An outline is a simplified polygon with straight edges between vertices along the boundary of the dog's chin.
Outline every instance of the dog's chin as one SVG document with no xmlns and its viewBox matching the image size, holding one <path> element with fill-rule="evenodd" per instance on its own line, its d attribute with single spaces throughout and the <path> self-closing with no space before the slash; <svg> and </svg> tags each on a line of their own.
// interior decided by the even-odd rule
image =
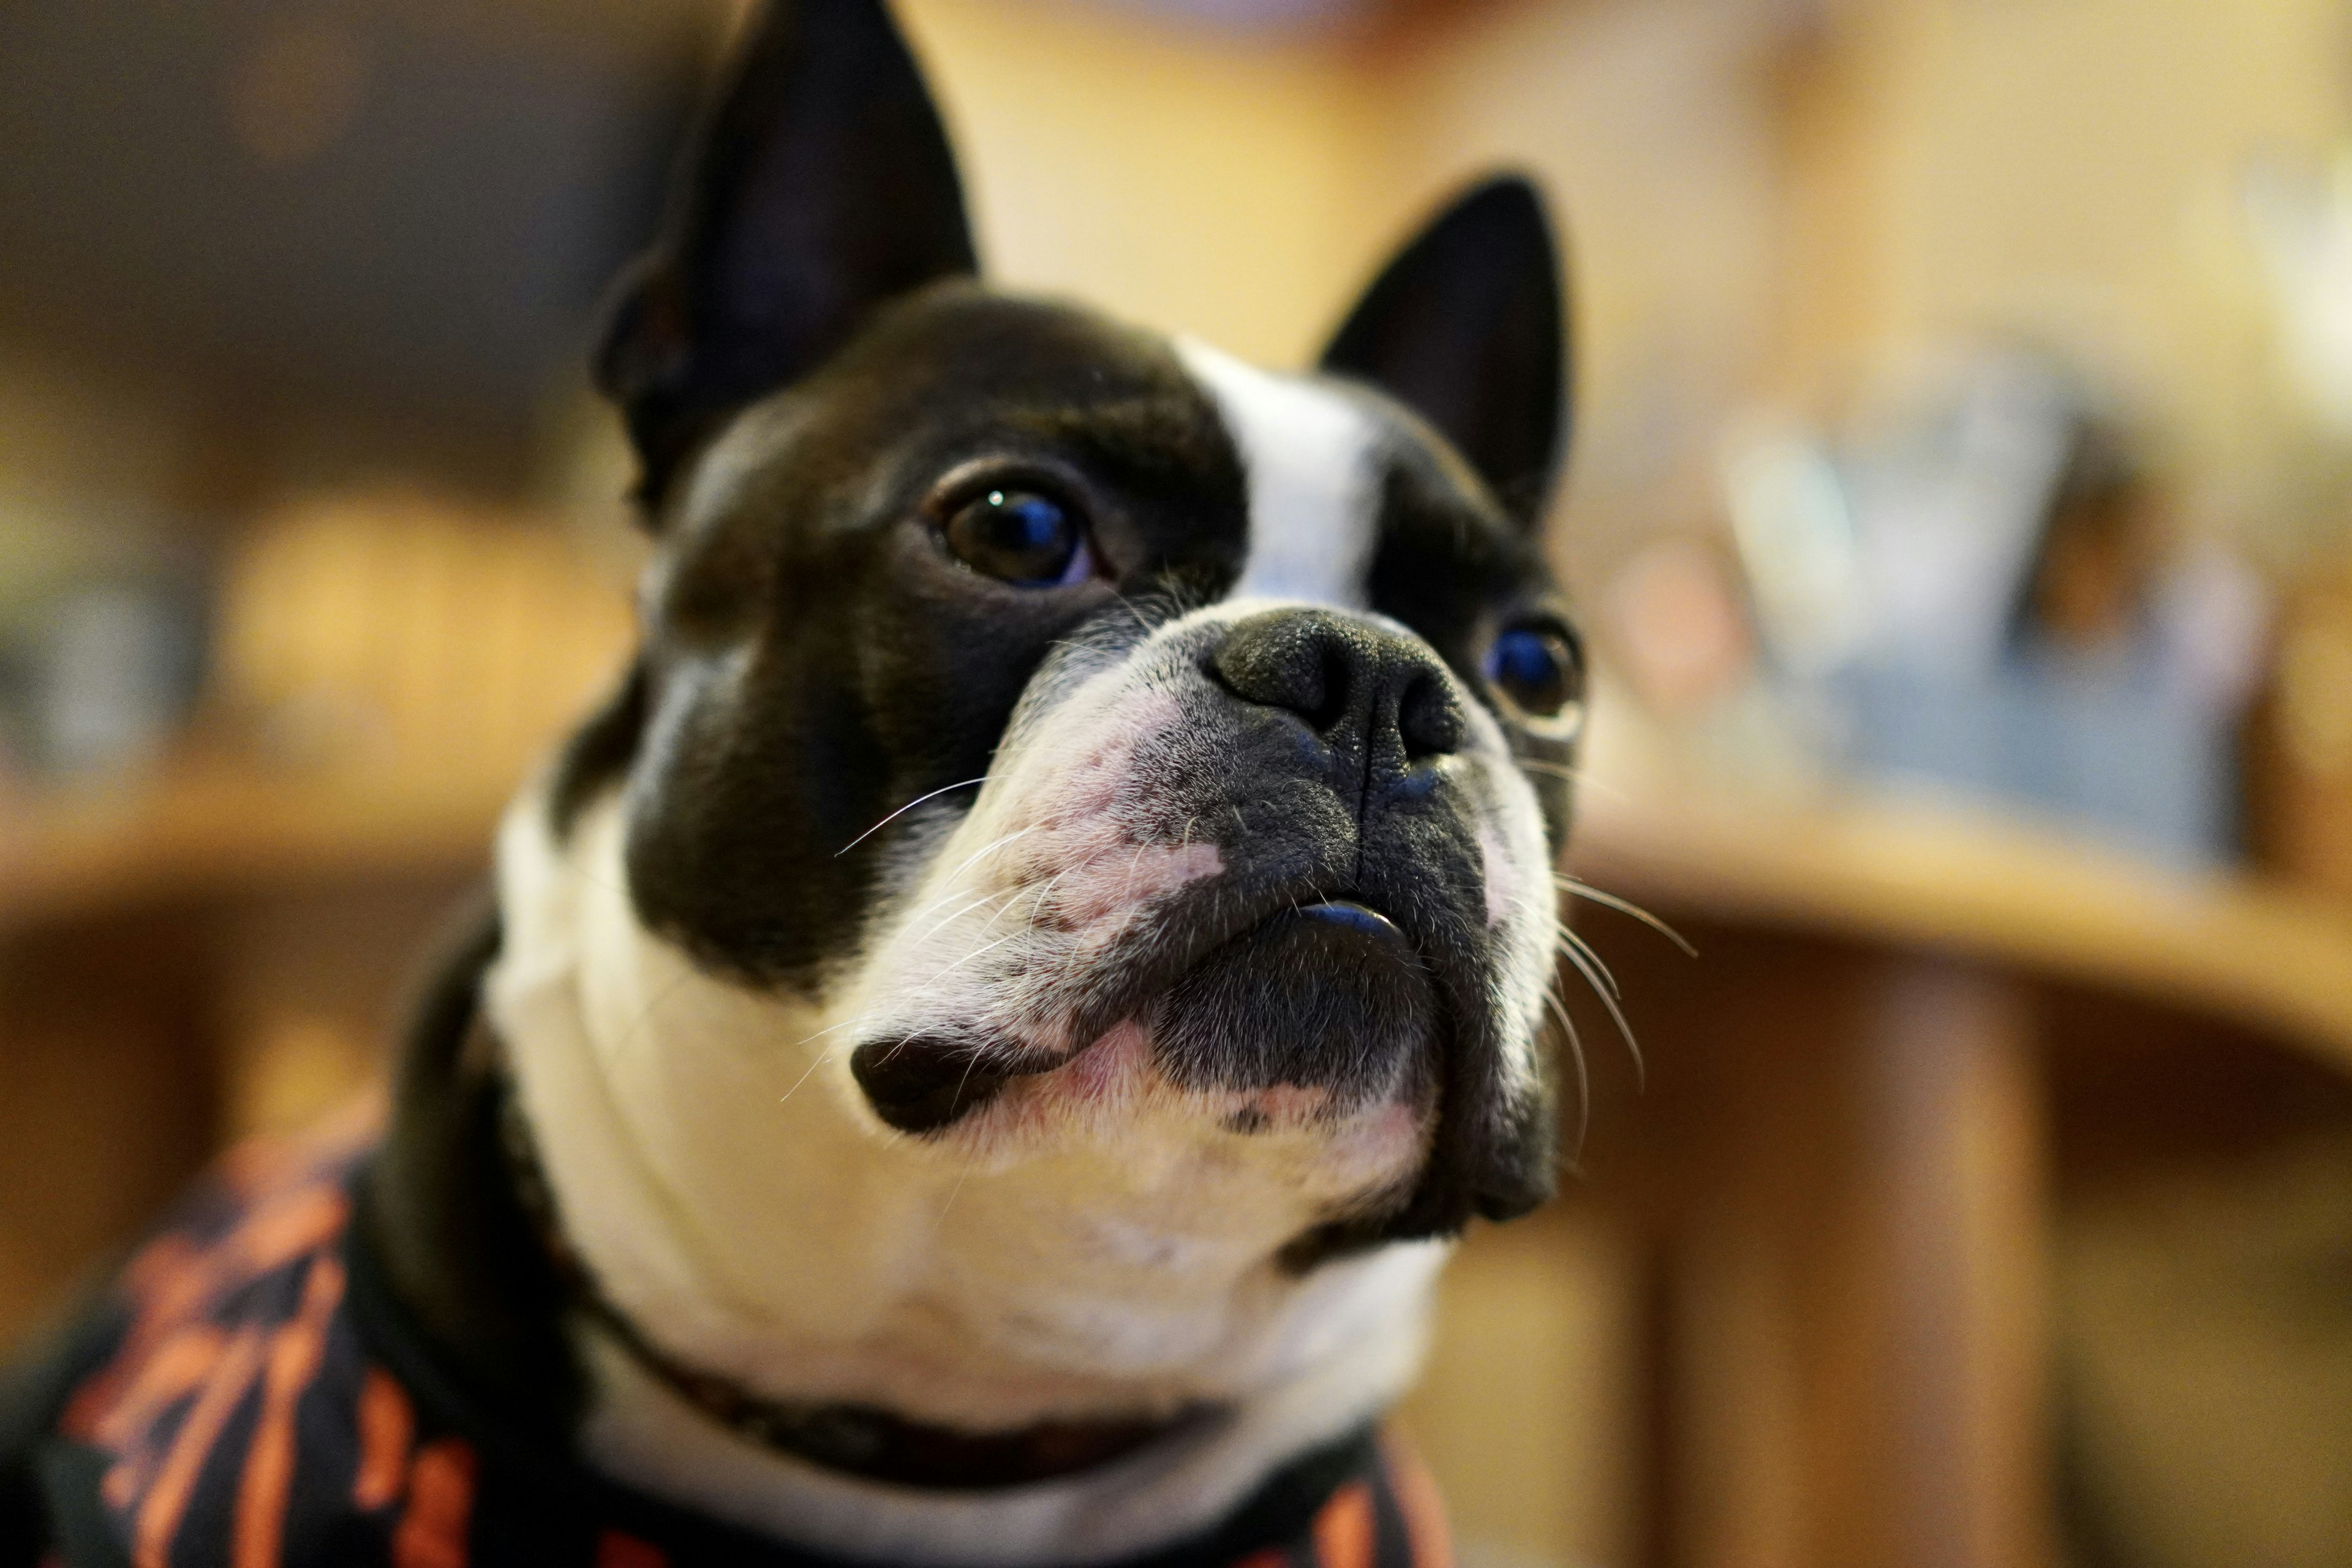
<svg viewBox="0 0 2352 1568">
<path fill-rule="evenodd" d="M 1185 1089 L 1252 1090 L 1296 1089 L 1333 1112 L 1389 1100 L 1419 1101 L 1428 1094 L 1440 1026 L 1436 994 L 1419 954 L 1397 925 L 1378 911 L 1352 901 L 1330 901 L 1284 911 L 1210 952 L 1163 994 L 1145 1014 L 1157 1058 L 1171 1080 Z"/>
<path fill-rule="evenodd" d="M 852 1054 L 852 1073 L 879 1118 L 900 1131 L 932 1134 L 983 1110 L 1017 1080 L 1103 1076 L 1099 1055 L 1139 1044 L 1141 1060 L 1131 1065 L 1168 1089 L 1217 1108 L 1226 1131 L 1254 1134 L 1282 1124 L 1330 1123 L 1380 1106 L 1394 1105 L 1416 1114 L 1433 1099 L 1443 1032 L 1438 990 L 1409 937 L 1384 914 L 1353 900 L 1329 900 L 1286 907 L 1192 956 L 1168 979 L 1139 988 L 1139 964 L 1107 964 L 1093 992 L 1125 996 L 1114 1025 L 1069 1030 L 1084 1043 L 1073 1050 L 1047 1050 L 1016 1040 L 992 1039 L 949 1023 L 866 1044 Z"/>
</svg>

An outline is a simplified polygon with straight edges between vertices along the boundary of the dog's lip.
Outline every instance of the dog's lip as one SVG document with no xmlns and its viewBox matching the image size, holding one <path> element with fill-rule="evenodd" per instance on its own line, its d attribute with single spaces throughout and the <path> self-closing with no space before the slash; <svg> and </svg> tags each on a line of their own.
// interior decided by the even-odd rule
<svg viewBox="0 0 2352 1568">
<path fill-rule="evenodd" d="M 1064 1034 L 1073 1044 L 1060 1049 L 1027 1043 L 1018 1031 L 985 1039 L 955 1030 L 924 1031 L 901 1038 L 867 1040 L 852 1052 L 853 1070 L 884 1120 L 903 1131 L 932 1131 L 955 1121 L 1014 1079 L 1054 1074 L 1079 1061 L 1224 946 L 1280 921 L 1323 930 L 1340 962 L 1391 962 L 1430 973 L 1433 965 L 1404 927 L 1378 908 L 1345 891 L 1286 879 L 1267 880 L 1244 898 L 1218 898 L 1195 907 L 1195 918 L 1157 924 L 1154 940 L 1112 962 L 1119 976 L 1097 989 L 1069 1016 Z"/>
<path fill-rule="evenodd" d="M 1295 910 L 1296 918 L 1319 921 L 1380 942 L 1391 942 L 1411 951 L 1412 944 L 1399 927 L 1387 915 L 1365 903 L 1350 899 L 1334 899 L 1308 905 Z"/>
<path fill-rule="evenodd" d="M 1417 971 L 1427 968 L 1418 946 L 1396 922 L 1380 910 L 1354 899 L 1330 899 L 1275 910 L 1237 935 L 1234 942 L 1247 942 L 1279 933 L 1290 943 L 1297 959 L 1340 965 L 1389 965 Z M 1193 968 L 1209 962 L 1217 950 L 1200 957 Z"/>
<path fill-rule="evenodd" d="M 1285 879 L 1263 884 L 1243 898 L 1210 896 L 1192 919 L 1155 921 L 1155 939 L 1115 963 L 1124 972 L 1119 983 L 1099 990 L 1076 1019 L 1075 1037 L 1088 1045 L 1123 1019 L 1139 1015 L 1156 995 L 1170 989 L 1218 950 L 1277 921 L 1302 919 L 1323 922 L 1341 941 L 1388 947 L 1405 961 L 1427 967 L 1420 947 L 1404 927 L 1350 889 Z"/>
</svg>

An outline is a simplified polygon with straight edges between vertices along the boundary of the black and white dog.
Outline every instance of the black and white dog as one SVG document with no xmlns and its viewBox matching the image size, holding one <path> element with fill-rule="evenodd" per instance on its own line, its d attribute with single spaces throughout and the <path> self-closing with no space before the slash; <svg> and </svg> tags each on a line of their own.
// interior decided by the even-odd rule
<svg viewBox="0 0 2352 1568">
<path fill-rule="evenodd" d="M 246 1249 L 192 1285 L 149 1258 L 47 1375 L 38 1436 L 17 1435 L 17 1505 L 80 1562 L 854 1561 L 967 1565 L 1235 1560 L 1272 1547 L 1355 1567 L 1437 1552 L 1417 1486 L 1361 1436 L 1413 1373 L 1433 1279 L 1464 1224 L 1527 1211 L 1553 1185 L 1556 1112 L 1540 1038 L 1559 937 L 1553 876 L 1582 700 L 1579 652 L 1536 537 L 1564 425 L 1558 264 L 1537 198 L 1510 178 L 1475 188 L 1393 261 L 1308 375 L 1274 374 L 1072 307 L 982 289 L 949 147 L 919 75 L 877 0 L 801 0 L 756 18 L 654 254 L 629 280 L 599 370 L 643 457 L 644 645 L 619 695 L 507 817 L 498 847 L 497 917 L 457 957 L 410 1047 L 387 1132 L 343 1181 L 356 1216 L 274 1252 L 251 1238 L 255 1209 L 313 1189 L 249 1173 L 174 1232 L 187 1258 Z M 173 1332 L 232 1356 L 243 1324 L 261 1334 L 245 1379 L 156 1370 Z"/>
</svg>

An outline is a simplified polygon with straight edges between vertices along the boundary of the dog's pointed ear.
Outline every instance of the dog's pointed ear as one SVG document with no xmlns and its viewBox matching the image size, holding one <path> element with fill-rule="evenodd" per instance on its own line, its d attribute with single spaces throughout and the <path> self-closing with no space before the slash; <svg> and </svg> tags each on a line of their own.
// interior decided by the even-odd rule
<svg viewBox="0 0 2352 1568">
<path fill-rule="evenodd" d="M 1415 411 L 1455 445 L 1508 510 L 1528 528 L 1539 524 L 1568 435 L 1567 342 L 1559 253 L 1540 195 L 1524 177 L 1506 174 L 1476 184 L 1445 208 L 1382 270 L 1330 342 L 1320 362 L 1323 370 L 1371 383 Z"/>
<path fill-rule="evenodd" d="M 935 280 L 977 270 L 961 185 L 940 119 L 912 57 L 881 0 L 768 0 L 748 22 L 721 90 L 700 124 L 678 174 L 660 238 L 623 280 L 596 366 L 598 385 L 620 405 L 644 465 L 643 494 L 657 500 L 679 458 L 714 417 L 801 377 L 826 357 L 880 304 Z"/>
</svg>

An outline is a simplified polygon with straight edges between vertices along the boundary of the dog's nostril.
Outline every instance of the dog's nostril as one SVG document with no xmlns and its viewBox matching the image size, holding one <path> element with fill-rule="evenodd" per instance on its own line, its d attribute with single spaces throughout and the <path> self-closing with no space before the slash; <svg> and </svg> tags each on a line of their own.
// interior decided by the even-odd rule
<svg viewBox="0 0 2352 1568">
<path fill-rule="evenodd" d="M 1459 752 L 1465 739 L 1464 712 L 1448 682 L 1431 673 L 1413 678 L 1401 695 L 1398 705 L 1398 722 L 1407 758 L 1416 761 Z"/>
<path fill-rule="evenodd" d="M 1308 720 L 1318 729 L 1346 702 L 1348 673 L 1318 622 L 1306 616 L 1276 613 L 1241 622 L 1217 648 L 1209 661 L 1212 673 L 1227 690 L 1248 703 L 1288 710 Z"/>
<path fill-rule="evenodd" d="M 1330 742 L 1399 749 L 1408 762 L 1456 752 L 1464 742 L 1464 717 L 1444 669 L 1433 653 L 1416 640 L 1370 623 L 1323 610 L 1270 611 L 1238 623 L 1207 661 L 1211 676 L 1234 696 L 1247 702 L 1295 713 Z"/>
</svg>

